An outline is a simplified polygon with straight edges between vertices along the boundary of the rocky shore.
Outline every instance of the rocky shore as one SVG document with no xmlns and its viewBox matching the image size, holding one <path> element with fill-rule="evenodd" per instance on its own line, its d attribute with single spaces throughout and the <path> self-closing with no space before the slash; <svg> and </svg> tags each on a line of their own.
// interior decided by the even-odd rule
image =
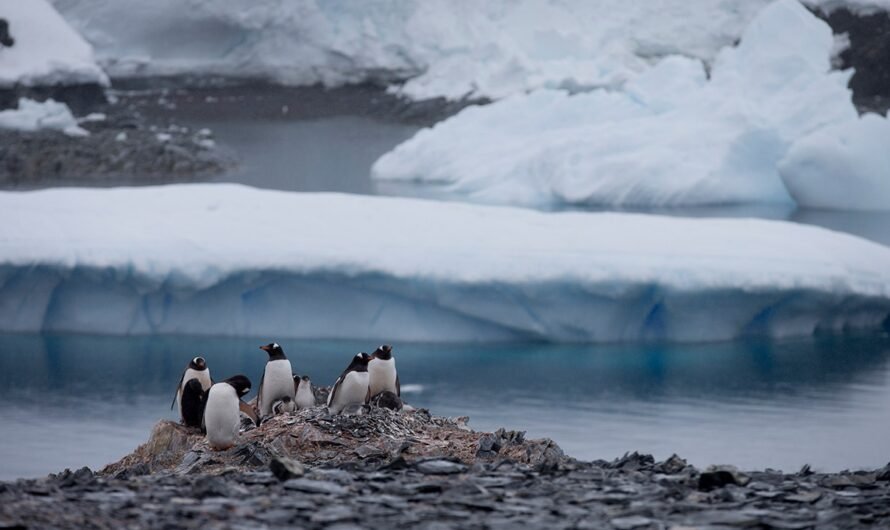
<svg viewBox="0 0 890 530">
<path fill-rule="evenodd" d="M 650 456 L 633 453 L 613 461 L 580 462 L 567 456 L 550 440 L 528 440 L 519 432 L 476 433 L 467 427 L 466 418 L 448 419 L 431 416 L 425 410 L 397 412 L 376 408 L 357 416 L 331 416 L 321 408 L 280 416 L 243 433 L 238 445 L 227 451 L 211 452 L 200 434 L 164 420 L 156 426 L 148 442 L 123 459 L 96 473 L 86 468 L 41 479 L 0 483 L 0 528 L 340 528 L 614 528 L 619 530 L 669 528 L 873 528 L 890 526 L 890 465 L 878 471 L 814 473 L 806 467 L 794 475 L 771 470 L 743 473 L 729 467 L 699 470 L 675 456 L 658 463 Z"/>
</svg>

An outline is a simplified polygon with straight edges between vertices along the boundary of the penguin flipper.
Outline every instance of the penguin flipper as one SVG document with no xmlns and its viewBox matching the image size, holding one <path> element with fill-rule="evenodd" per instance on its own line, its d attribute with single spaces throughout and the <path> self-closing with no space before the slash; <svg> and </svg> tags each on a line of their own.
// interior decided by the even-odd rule
<svg viewBox="0 0 890 530">
<path fill-rule="evenodd" d="M 368 405 L 370 401 L 371 396 L 370 385 L 366 393 L 366 396 L 364 402 L 365 405 Z"/>
<path fill-rule="evenodd" d="M 259 412 L 263 410 L 262 401 L 263 390 L 263 386 L 265 374 L 265 367 L 262 374 L 256 398 L 256 408 Z"/>
<path fill-rule="evenodd" d="M 187 368 L 182 374 L 179 382 L 176 389 L 170 409 L 173 410 L 182 388 L 182 385 Z"/>
<path fill-rule="evenodd" d="M 328 397 L 327 406 L 330 407 L 334 402 L 335 395 L 341 384 L 343 380 L 343 375 L 337 379 L 332 388 Z"/>
<path fill-rule="evenodd" d="M 395 382 L 396 386 L 396 394 L 399 398 L 400 396 L 400 382 L 398 374 L 397 373 Z"/>
</svg>

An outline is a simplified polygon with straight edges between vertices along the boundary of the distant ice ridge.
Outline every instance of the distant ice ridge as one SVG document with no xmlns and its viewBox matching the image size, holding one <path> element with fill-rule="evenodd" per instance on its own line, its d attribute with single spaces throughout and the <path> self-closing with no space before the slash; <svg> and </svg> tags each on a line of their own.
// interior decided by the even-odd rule
<svg viewBox="0 0 890 530">
<path fill-rule="evenodd" d="M 102 63 L 112 75 L 202 74 L 269 77 L 285 83 L 336 85 L 372 81 L 385 83 L 409 81 L 395 90 L 414 99 L 479 97 L 498 98 L 536 88 L 615 86 L 648 67 L 651 58 L 676 53 L 711 60 L 720 48 L 736 40 L 746 24 L 768 0 L 661 0 L 655 5 L 646 1 L 605 0 L 241 0 L 53 0 L 57 7 L 95 46 Z"/>
<path fill-rule="evenodd" d="M 25 98 L 19 100 L 18 108 L 0 111 L 0 129 L 8 129 L 26 131 L 35 131 L 43 129 L 59 130 L 70 136 L 84 136 L 90 134 L 86 130 L 80 127 L 67 105 L 50 99 L 43 102 L 39 102 Z"/>
<path fill-rule="evenodd" d="M 233 185 L 205 184 L 127 189 L 67 189 L 0 193 L 0 331 L 65 331 L 120 334 L 183 333 L 293 337 L 452 341 L 532 340 L 601 342 L 646 340 L 703 341 L 762 335 L 780 337 L 881 329 L 890 317 L 890 249 L 849 235 L 785 222 L 743 219 L 689 219 L 622 213 L 544 213 L 532 210 L 397 198 L 278 192 Z"/>
<path fill-rule="evenodd" d="M 797 203 L 805 206 L 838 207 L 890 206 L 890 170 L 847 158 L 851 166 L 834 168 L 871 172 L 861 179 L 883 184 L 866 189 L 882 194 L 866 204 L 824 196 L 811 204 L 812 194 L 801 189 L 810 180 L 796 176 L 802 166 L 787 160 L 781 176 L 777 166 L 796 142 L 827 126 L 858 120 L 847 84 L 851 72 L 830 71 L 830 58 L 835 42 L 830 28 L 794 0 L 780 0 L 763 9 L 746 29 L 738 46 L 724 49 L 716 58 L 708 78 L 700 60 L 677 56 L 668 57 L 627 83 L 621 91 L 600 90 L 574 95 L 558 90 L 541 90 L 508 98 L 485 107 L 469 107 L 457 115 L 419 133 L 379 159 L 372 170 L 378 180 L 418 182 L 470 201 L 538 206 L 567 203 L 619 206 L 681 206 L 734 203 Z M 890 151 L 890 136 L 871 139 L 862 134 L 845 138 L 869 142 L 851 151 L 881 158 L 870 149 Z M 835 180 L 835 186 L 856 186 L 857 181 L 838 171 L 821 175 L 821 182 Z M 792 183 L 790 195 L 782 177 Z"/>
<path fill-rule="evenodd" d="M 0 16 L 8 21 L 10 33 L 15 43 L 10 47 L 0 46 L 0 88 L 8 88 L 16 85 L 27 86 L 90 84 L 108 85 L 108 78 L 94 60 L 92 47 L 72 29 L 47 0 L 0 0 Z"/>
</svg>

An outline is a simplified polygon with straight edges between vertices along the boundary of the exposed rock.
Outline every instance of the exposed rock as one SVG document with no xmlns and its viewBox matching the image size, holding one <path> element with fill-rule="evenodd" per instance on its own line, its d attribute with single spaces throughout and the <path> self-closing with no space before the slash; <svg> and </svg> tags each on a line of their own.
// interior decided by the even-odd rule
<svg viewBox="0 0 890 530">
<path fill-rule="evenodd" d="M 280 480 L 284 481 L 289 479 L 302 477 L 305 473 L 305 469 L 303 465 L 297 461 L 289 458 L 278 457 L 274 457 L 271 461 L 269 466 L 272 473 Z"/>
</svg>

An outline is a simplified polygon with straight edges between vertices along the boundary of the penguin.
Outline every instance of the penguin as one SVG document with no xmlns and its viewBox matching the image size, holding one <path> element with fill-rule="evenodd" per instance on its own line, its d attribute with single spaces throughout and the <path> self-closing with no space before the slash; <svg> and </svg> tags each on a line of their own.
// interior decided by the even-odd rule
<svg viewBox="0 0 890 530">
<path fill-rule="evenodd" d="M 204 392 L 208 391 L 213 383 L 211 378 L 209 369 L 204 358 L 199 356 L 192 359 L 187 366 L 182 375 L 175 394 L 173 402 L 171 404 L 171 409 L 177 404 L 180 411 L 180 419 L 182 423 L 189 425 L 185 418 L 182 403 L 182 396 L 185 386 L 190 380 L 195 379 L 199 381 Z"/>
<path fill-rule="evenodd" d="M 368 366 L 370 391 L 372 397 L 376 396 L 382 392 L 389 391 L 400 397 L 400 384 L 392 352 L 392 347 L 389 345 L 381 345 L 374 352 Z"/>
<path fill-rule="evenodd" d="M 370 399 L 370 393 L 368 367 L 371 356 L 363 351 L 355 356 L 350 364 L 336 381 L 332 388 L 328 398 L 327 405 L 330 411 L 335 414 L 339 414 L 346 406 L 357 404 L 367 404 Z"/>
<path fill-rule="evenodd" d="M 272 406 L 275 401 L 287 397 L 292 401 L 294 397 L 294 389 L 291 364 L 285 355 L 281 347 L 276 343 L 271 343 L 260 348 L 268 353 L 268 358 L 260 384 L 258 393 L 257 404 L 258 412 L 261 419 L 272 414 Z"/>
<path fill-rule="evenodd" d="M 207 393 L 203 387 L 201 382 L 196 378 L 191 378 L 183 385 L 180 400 L 181 422 L 188 427 L 201 428 L 204 411 L 206 403 Z"/>
<path fill-rule="evenodd" d="M 203 421 L 207 439 L 211 447 L 215 450 L 224 450 L 233 446 L 241 425 L 240 413 L 243 409 L 241 398 L 250 391 L 251 384 L 248 378 L 242 375 L 236 375 L 213 385 L 208 392 Z"/>
<path fill-rule="evenodd" d="M 293 377 L 295 392 L 295 401 L 297 408 L 304 409 L 314 407 L 316 403 L 314 392 L 310 378 L 307 376 L 300 376 L 295 374 Z"/>
<path fill-rule="evenodd" d="M 275 401 L 272 405 L 272 414 L 276 415 L 281 414 L 288 412 L 294 412 L 296 409 L 295 402 L 290 398 L 286 396 L 282 398 Z"/>
</svg>

